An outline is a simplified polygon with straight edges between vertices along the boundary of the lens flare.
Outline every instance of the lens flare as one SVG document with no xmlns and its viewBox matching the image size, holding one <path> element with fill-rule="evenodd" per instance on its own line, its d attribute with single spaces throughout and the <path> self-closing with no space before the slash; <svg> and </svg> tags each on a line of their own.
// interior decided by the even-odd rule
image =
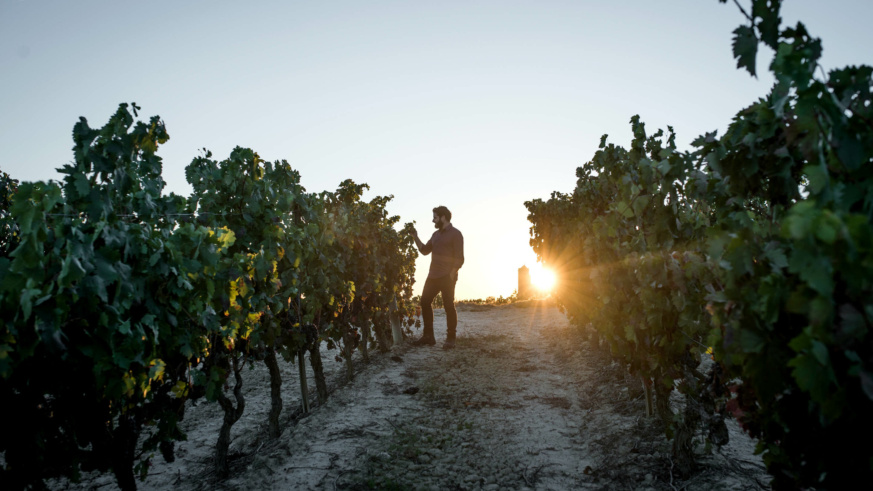
<svg viewBox="0 0 873 491">
<path fill-rule="evenodd" d="M 538 263 L 536 263 L 530 270 L 531 282 L 534 288 L 543 292 L 550 292 L 554 286 L 556 279 L 554 272 Z"/>
</svg>

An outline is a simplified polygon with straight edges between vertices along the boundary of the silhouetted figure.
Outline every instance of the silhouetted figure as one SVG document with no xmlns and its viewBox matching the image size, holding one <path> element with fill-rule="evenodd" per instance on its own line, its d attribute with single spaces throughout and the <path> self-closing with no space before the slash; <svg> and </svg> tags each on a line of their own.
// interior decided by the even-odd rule
<svg viewBox="0 0 873 491">
<path fill-rule="evenodd" d="M 421 253 L 425 255 L 433 253 L 430 269 L 421 297 L 421 308 L 424 324 L 422 337 L 413 343 L 418 346 L 435 344 L 432 303 L 437 294 L 441 292 L 447 320 L 447 336 L 443 349 L 454 349 L 457 323 L 457 314 L 454 304 L 454 293 L 459 271 L 464 262 L 462 233 L 451 225 L 452 213 L 444 206 L 439 206 L 433 209 L 433 222 L 436 230 L 426 244 L 421 241 L 416 230 L 413 228 L 413 236 Z"/>
</svg>

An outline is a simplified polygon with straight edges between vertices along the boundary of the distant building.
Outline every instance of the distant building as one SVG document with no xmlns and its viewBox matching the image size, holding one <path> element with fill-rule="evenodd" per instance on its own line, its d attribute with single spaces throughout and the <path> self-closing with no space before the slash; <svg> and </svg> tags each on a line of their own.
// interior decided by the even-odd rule
<svg viewBox="0 0 873 491">
<path fill-rule="evenodd" d="M 531 283 L 530 270 L 524 265 L 518 269 L 518 278 L 517 299 L 526 299 L 533 296 L 533 289 Z"/>
</svg>

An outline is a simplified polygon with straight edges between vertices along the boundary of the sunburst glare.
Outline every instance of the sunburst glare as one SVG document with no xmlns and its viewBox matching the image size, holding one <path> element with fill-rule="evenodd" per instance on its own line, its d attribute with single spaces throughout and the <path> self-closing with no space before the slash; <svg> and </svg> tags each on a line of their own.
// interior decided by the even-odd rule
<svg viewBox="0 0 873 491">
<path fill-rule="evenodd" d="M 531 284 L 538 290 L 544 292 L 550 292 L 554 286 L 556 281 L 555 273 L 551 270 L 542 266 L 540 263 L 536 263 L 530 269 Z"/>
</svg>

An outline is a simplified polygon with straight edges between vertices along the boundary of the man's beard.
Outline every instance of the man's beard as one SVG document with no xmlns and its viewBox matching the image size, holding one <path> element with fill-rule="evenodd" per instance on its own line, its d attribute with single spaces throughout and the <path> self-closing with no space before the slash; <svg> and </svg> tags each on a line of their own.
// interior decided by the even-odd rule
<svg viewBox="0 0 873 491">
<path fill-rule="evenodd" d="M 441 222 L 436 222 L 434 225 L 434 226 L 437 230 L 441 230 L 442 229 L 442 225 Z"/>
</svg>

